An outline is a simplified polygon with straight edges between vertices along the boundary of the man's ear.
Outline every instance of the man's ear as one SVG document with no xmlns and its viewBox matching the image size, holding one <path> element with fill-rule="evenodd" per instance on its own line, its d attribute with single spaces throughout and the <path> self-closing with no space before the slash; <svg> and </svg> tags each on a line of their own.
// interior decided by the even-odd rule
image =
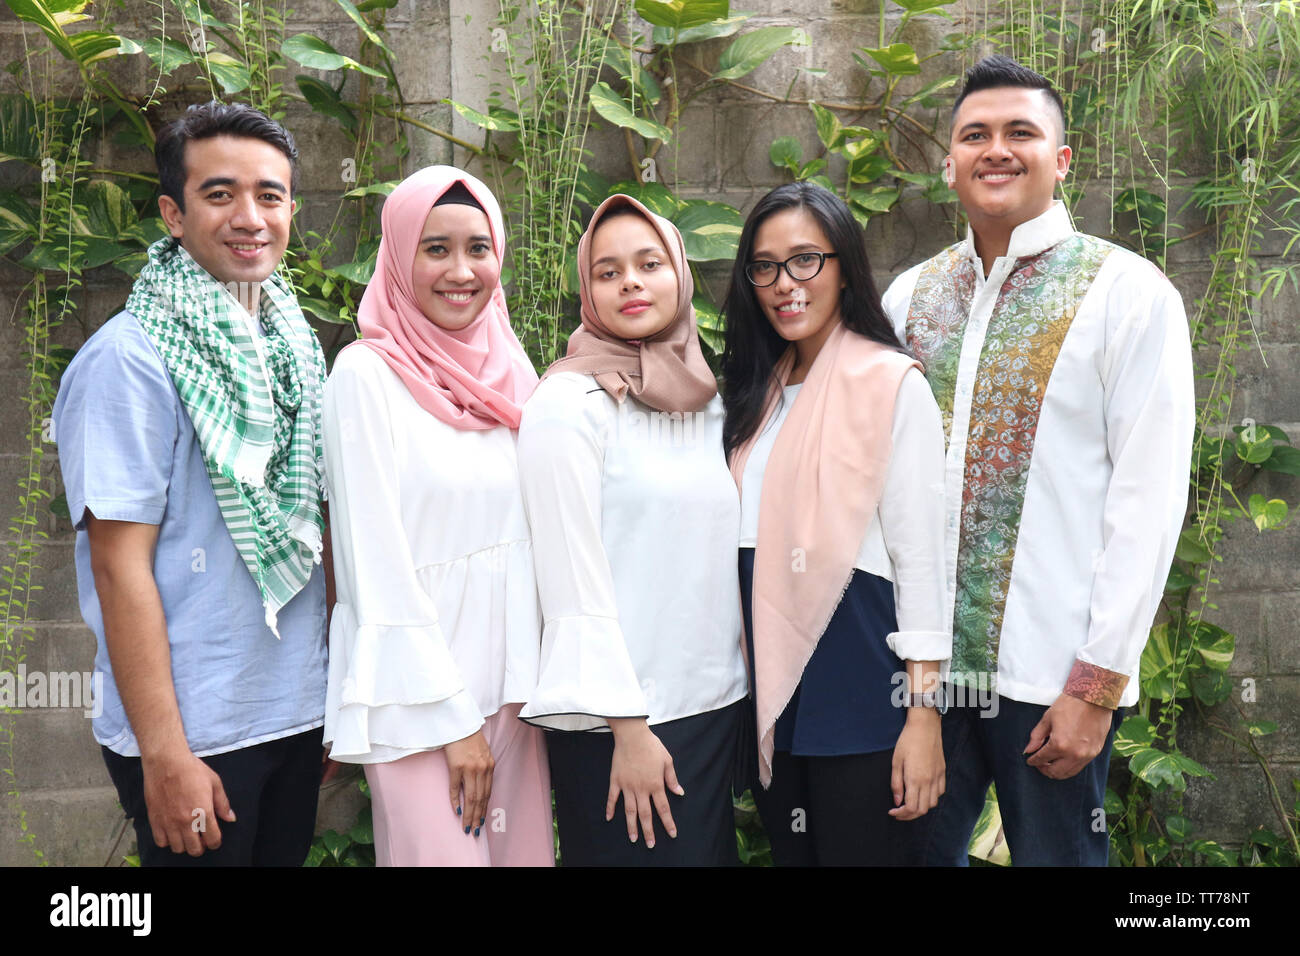
<svg viewBox="0 0 1300 956">
<path fill-rule="evenodd" d="M 1057 163 L 1056 178 L 1057 182 L 1063 182 L 1068 172 L 1070 163 L 1072 156 L 1072 151 L 1068 145 L 1063 145 L 1058 148 L 1056 159 Z"/>
<path fill-rule="evenodd" d="M 954 162 L 951 156 L 947 156 L 944 160 L 944 176 L 946 184 L 949 188 L 953 188 L 955 184 Z"/>
<path fill-rule="evenodd" d="M 183 236 L 183 223 L 184 215 L 179 206 L 173 198 L 165 194 L 160 196 L 158 200 L 159 212 L 172 236 L 180 240 Z"/>
</svg>

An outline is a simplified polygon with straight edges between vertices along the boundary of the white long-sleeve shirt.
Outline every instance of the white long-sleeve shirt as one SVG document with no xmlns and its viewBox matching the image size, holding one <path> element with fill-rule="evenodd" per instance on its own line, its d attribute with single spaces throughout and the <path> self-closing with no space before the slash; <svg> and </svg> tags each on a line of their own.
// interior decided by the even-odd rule
<svg viewBox="0 0 1300 956">
<path fill-rule="evenodd" d="M 644 716 L 651 725 L 715 710 L 741 699 L 747 690 L 740 645 L 741 625 L 737 554 L 740 502 L 722 450 L 722 400 L 716 396 L 704 410 L 673 419 L 628 397 L 619 404 L 587 374 L 559 373 L 544 380 L 524 408 L 518 444 L 521 481 L 533 542 L 539 591 L 545 622 L 539 683 L 519 716 L 532 723 L 558 730 L 608 730 L 607 718 Z"/>
<path fill-rule="evenodd" d="M 951 655 L 950 618 L 945 616 L 947 605 L 947 578 L 944 557 L 944 443 L 940 419 L 933 395 L 922 374 L 914 368 L 904 375 L 895 401 L 889 466 L 879 503 L 866 532 L 854 567 L 893 582 L 898 631 L 886 635 L 886 644 L 895 655 L 908 661 L 945 660 Z M 745 465 L 742 488 L 741 548 L 756 548 L 763 478 L 775 441 L 803 385 L 786 386 L 783 401 L 755 442 Z"/>
<path fill-rule="evenodd" d="M 541 628 L 530 539 L 519 486 L 514 433 L 504 426 L 482 431 L 458 430 L 420 408 L 400 379 L 374 351 L 357 345 L 340 353 L 326 386 L 324 406 L 325 449 L 337 598 L 331 625 L 325 737 L 335 760 L 358 763 L 386 762 L 468 737 L 504 704 L 526 701 L 536 679 Z"/>
<path fill-rule="evenodd" d="M 1195 405 L 1188 326 L 1179 294 L 1155 266 L 1131 252 L 1074 231 L 1062 203 L 1014 229 L 1008 249 L 985 278 L 972 236 L 898 277 L 883 299 L 899 337 L 923 362 L 945 423 L 948 588 L 954 623 L 953 678 L 970 685 L 992 674 L 999 694 L 1029 703 L 1050 704 L 1063 692 L 1112 708 L 1137 701 L 1139 660 L 1163 590 L 1186 508 Z"/>
</svg>

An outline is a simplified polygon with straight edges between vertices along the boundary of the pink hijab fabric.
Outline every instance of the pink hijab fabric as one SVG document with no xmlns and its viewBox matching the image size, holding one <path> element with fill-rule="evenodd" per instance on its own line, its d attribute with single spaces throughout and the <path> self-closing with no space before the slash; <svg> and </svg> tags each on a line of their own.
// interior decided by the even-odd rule
<svg viewBox="0 0 1300 956">
<path fill-rule="evenodd" d="M 701 351 L 692 303 L 693 283 L 681 235 L 671 222 L 656 215 L 631 196 L 617 194 L 606 199 L 593 214 L 577 250 L 581 308 L 581 327 L 570 336 L 565 357 L 552 364 L 543 377 L 563 371 L 591 373 L 599 386 L 621 403 L 628 393 L 644 404 L 663 412 L 693 412 L 704 408 L 717 392 L 716 380 Z M 591 247 L 594 230 L 607 211 L 618 206 L 631 206 L 645 217 L 659 235 L 678 279 L 678 300 L 675 318 L 665 329 L 642 341 L 629 341 L 614 336 L 598 318 L 590 292 Z"/>
<path fill-rule="evenodd" d="M 880 500 L 892 452 L 893 407 L 904 374 L 920 362 L 852 332 L 839 323 L 820 350 L 775 441 L 763 476 L 752 592 L 755 690 L 761 783 L 766 788 L 771 782 L 775 723 L 797 688 L 804 670 L 852 578 L 855 562 Z M 775 410 L 795 361 L 793 345 L 775 366 L 761 425 L 732 455 L 730 468 L 739 489 L 752 448 Z"/>
<path fill-rule="evenodd" d="M 485 430 L 501 425 L 517 430 L 523 404 L 537 384 L 537 376 L 510 324 L 505 297 L 499 279 L 482 311 L 468 326 L 455 332 L 442 329 L 423 314 L 413 293 L 412 270 L 425 221 L 434 204 L 455 182 L 461 182 L 485 210 L 491 229 L 493 246 L 499 262 L 504 261 L 504 224 L 499 205 L 488 188 L 476 178 L 452 166 L 431 166 L 412 174 L 394 189 L 382 208 L 382 233 L 375 271 L 358 308 L 358 325 L 363 337 L 350 347 L 368 347 L 377 352 L 401 379 L 419 405 L 438 419 L 461 430 Z"/>
</svg>

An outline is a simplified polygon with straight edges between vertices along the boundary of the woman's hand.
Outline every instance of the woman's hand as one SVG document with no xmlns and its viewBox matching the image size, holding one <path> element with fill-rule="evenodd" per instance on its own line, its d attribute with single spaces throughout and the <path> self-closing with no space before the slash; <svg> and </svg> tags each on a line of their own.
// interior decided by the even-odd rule
<svg viewBox="0 0 1300 956">
<path fill-rule="evenodd" d="M 322 763 L 322 771 L 321 786 L 324 787 L 332 781 L 342 768 L 341 764 L 332 760 L 330 756 L 331 752 L 331 748 L 323 748 Z"/>
<path fill-rule="evenodd" d="M 449 794 L 452 807 L 462 818 L 466 834 L 473 831 L 476 838 L 485 820 L 491 791 L 494 762 L 490 749 L 481 730 L 461 740 L 447 744 L 443 748 L 449 771 Z"/>
<path fill-rule="evenodd" d="M 924 815 L 937 804 L 939 798 L 945 791 L 945 763 L 942 742 L 940 714 L 932 708 L 916 707 L 908 710 L 905 725 L 894 748 L 891 781 L 895 807 L 888 813 L 901 821 L 912 820 Z"/>
<path fill-rule="evenodd" d="M 675 838 L 677 833 L 667 800 L 665 786 L 679 796 L 684 796 L 684 790 L 677 780 L 671 756 L 643 718 L 609 719 L 615 740 L 606 810 L 606 821 L 612 820 L 619 793 L 623 797 L 629 841 L 636 843 L 638 818 L 648 849 L 655 846 L 651 807 L 657 809 L 661 821 L 669 836 Z"/>
</svg>

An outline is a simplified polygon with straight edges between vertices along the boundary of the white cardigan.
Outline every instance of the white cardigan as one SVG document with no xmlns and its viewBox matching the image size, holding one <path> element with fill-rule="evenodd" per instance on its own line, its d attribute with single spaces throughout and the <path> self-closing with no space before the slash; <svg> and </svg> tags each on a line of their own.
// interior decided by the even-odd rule
<svg viewBox="0 0 1300 956">
<path fill-rule="evenodd" d="M 332 742 L 332 759 L 356 763 L 385 762 L 465 738 L 505 703 L 526 701 L 536 679 L 540 625 L 530 539 L 519 488 L 514 432 L 503 426 L 481 431 L 458 430 L 420 408 L 399 378 L 374 351 L 358 345 L 345 350 L 336 361 L 325 390 L 324 429 L 337 600 L 331 624 L 325 741 Z"/>
<path fill-rule="evenodd" d="M 539 592 L 545 620 L 539 683 L 520 715 L 532 723 L 558 730 L 609 730 L 605 717 L 647 717 L 650 725 L 715 710 L 741 699 L 747 690 L 740 644 L 741 632 L 737 556 L 740 515 L 738 496 L 722 450 L 722 400 L 716 396 L 703 411 L 673 419 L 630 398 L 618 404 L 586 374 L 560 373 L 544 380 L 525 407 L 518 444 L 522 488 L 534 543 Z"/>
</svg>

